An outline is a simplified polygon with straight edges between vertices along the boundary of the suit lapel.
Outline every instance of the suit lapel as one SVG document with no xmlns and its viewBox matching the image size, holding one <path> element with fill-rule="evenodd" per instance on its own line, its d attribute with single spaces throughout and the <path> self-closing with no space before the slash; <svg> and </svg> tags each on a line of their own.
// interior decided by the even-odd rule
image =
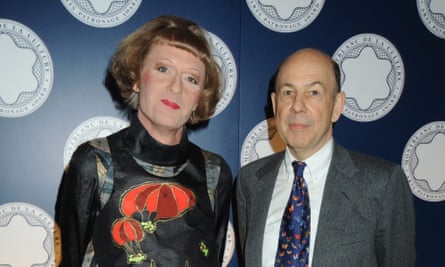
<svg viewBox="0 0 445 267">
<path fill-rule="evenodd" d="M 267 163 L 256 171 L 255 175 L 257 179 L 256 183 L 253 186 L 251 199 L 252 203 L 248 218 L 252 218 L 248 223 L 250 229 L 249 233 L 253 238 L 251 239 L 252 243 L 248 245 L 253 249 L 250 251 L 259 251 L 257 255 L 261 255 L 264 231 L 269 208 L 275 183 L 278 173 L 279 168 L 284 157 L 284 153 L 279 153 L 273 155 Z M 252 264 L 251 266 L 261 266 L 261 257 L 255 258 L 256 264 Z"/>
<path fill-rule="evenodd" d="M 353 178 L 357 171 L 346 149 L 335 143 L 332 161 L 327 175 L 320 213 L 313 258 L 313 266 L 328 266 L 333 259 L 324 255 L 332 255 L 328 252 L 335 247 L 338 241 L 333 234 L 335 232 L 342 232 L 341 230 L 344 226 L 347 219 L 353 208 L 350 200 L 357 197 L 352 185 L 356 182 Z"/>
</svg>

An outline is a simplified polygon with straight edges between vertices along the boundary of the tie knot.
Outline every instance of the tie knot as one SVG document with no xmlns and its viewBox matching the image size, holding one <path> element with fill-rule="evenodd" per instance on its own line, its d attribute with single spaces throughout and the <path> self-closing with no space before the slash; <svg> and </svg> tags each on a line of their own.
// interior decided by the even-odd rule
<svg viewBox="0 0 445 267">
<path fill-rule="evenodd" d="M 304 167 L 305 169 L 306 164 L 305 162 L 299 161 L 294 161 L 293 160 L 292 165 L 294 169 L 294 172 L 296 177 L 299 178 L 303 177 Z"/>
</svg>

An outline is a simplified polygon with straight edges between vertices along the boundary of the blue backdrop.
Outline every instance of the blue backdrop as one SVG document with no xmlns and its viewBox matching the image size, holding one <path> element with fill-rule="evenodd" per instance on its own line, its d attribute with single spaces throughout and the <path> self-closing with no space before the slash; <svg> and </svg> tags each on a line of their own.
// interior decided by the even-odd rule
<svg viewBox="0 0 445 267">
<path fill-rule="evenodd" d="M 47 0 L 37 1 L 16 0 L 1 2 L 0 8 L 0 265 L 10 263 L 13 246 L 9 238 L 26 243 L 21 221 L 12 219 L 18 213 L 31 225 L 29 217 L 38 213 L 43 225 L 54 216 L 54 206 L 57 190 L 63 170 L 67 143 L 96 125 L 84 123 L 92 118 L 112 118 L 119 122 L 126 122 L 126 117 L 115 105 L 104 84 L 107 64 L 119 41 L 147 21 L 162 14 L 174 14 L 192 19 L 214 34 L 215 46 L 226 44 L 220 50 L 221 63 L 227 67 L 226 79 L 236 78 L 232 88 L 227 83 L 225 89 L 229 95 L 219 113 L 203 128 L 190 133 L 190 139 L 202 147 L 219 153 L 228 161 L 235 177 L 239 169 L 243 144 L 252 129 L 271 116 L 269 102 L 269 84 L 279 62 L 295 50 L 305 47 L 320 48 L 335 57 L 341 47 L 349 47 L 346 41 L 361 34 L 372 34 L 377 42 L 364 44 L 355 51 L 357 57 L 365 46 L 384 53 L 378 58 L 388 61 L 394 67 L 399 59 L 403 61 L 401 94 L 393 99 L 390 110 L 381 117 L 365 121 L 359 121 L 343 116 L 334 128 L 335 139 L 346 147 L 378 156 L 403 165 L 406 158 L 406 171 L 415 196 L 417 266 L 443 266 L 445 230 L 445 169 L 445 144 L 440 138 L 445 135 L 444 81 L 445 43 L 445 9 L 443 0 L 344 1 L 294 1 L 295 3 L 268 0 L 160 1 L 76 1 L 72 0 L 52 1 Z M 415 169 L 424 154 L 412 152 L 418 145 L 434 144 L 428 150 L 435 167 L 433 174 L 425 179 Z M 45 266 L 53 264 L 36 256 L 15 264 L 45 262 Z M 389 95 L 398 86 L 388 78 Z M 236 257 L 228 258 L 229 266 L 237 266 Z M 343 69 L 344 81 L 352 76 Z M 395 48 L 398 53 L 396 58 L 388 51 Z M 371 111 L 371 105 L 358 111 Z M 46 248 L 49 259 L 54 252 Z M 26 54 L 24 50 L 34 51 L 34 55 Z M 347 59 L 353 58 L 353 49 Z"/>
</svg>

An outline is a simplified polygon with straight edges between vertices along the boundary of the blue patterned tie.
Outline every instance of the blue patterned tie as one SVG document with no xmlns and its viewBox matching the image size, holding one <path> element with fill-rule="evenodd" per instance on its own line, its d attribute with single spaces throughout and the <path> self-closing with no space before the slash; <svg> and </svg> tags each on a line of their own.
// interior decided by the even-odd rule
<svg viewBox="0 0 445 267">
<path fill-rule="evenodd" d="M 310 218 L 309 197 L 307 189 L 307 185 L 303 177 L 303 172 L 306 165 L 304 162 L 293 161 L 292 164 L 294 169 L 295 175 L 291 193 L 283 218 L 280 229 L 279 243 L 276 258 L 275 267 L 285 267 L 289 266 L 296 267 L 304 267 L 308 266 L 309 260 L 309 248 L 310 226 Z"/>
</svg>

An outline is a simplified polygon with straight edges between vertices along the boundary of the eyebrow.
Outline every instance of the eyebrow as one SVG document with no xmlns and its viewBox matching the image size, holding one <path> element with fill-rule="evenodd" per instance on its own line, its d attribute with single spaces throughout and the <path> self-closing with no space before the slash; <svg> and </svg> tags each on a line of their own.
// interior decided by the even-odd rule
<svg viewBox="0 0 445 267">
<path fill-rule="evenodd" d="M 311 82 L 302 86 L 302 88 L 309 88 L 318 84 L 319 85 L 324 89 L 326 90 L 326 88 L 322 82 L 318 81 L 315 81 Z M 294 85 L 294 84 L 286 82 L 287 83 L 284 83 L 278 87 L 276 88 L 279 89 L 280 89 L 284 87 L 290 87 L 294 89 L 295 89 L 299 88 Z"/>
<path fill-rule="evenodd" d="M 155 63 L 156 64 L 160 63 L 164 63 L 164 61 L 168 62 L 170 64 L 175 64 L 175 61 L 168 57 L 161 57 L 163 58 L 154 59 Z M 200 68 L 199 67 L 191 66 L 187 66 L 186 69 L 188 71 L 194 71 L 201 76 L 202 76 L 200 72 Z M 204 69 L 203 70 L 205 74 L 206 69 L 204 65 Z"/>
</svg>

